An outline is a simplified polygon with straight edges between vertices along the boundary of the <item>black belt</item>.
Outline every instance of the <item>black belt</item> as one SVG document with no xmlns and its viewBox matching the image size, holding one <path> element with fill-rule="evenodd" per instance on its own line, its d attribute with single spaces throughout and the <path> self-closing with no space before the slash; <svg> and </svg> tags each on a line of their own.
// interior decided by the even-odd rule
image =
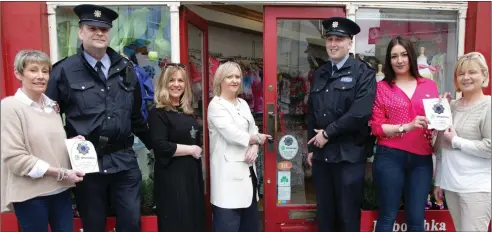
<svg viewBox="0 0 492 232">
<path fill-rule="evenodd" d="M 133 147 L 134 142 L 134 135 L 130 136 L 125 139 L 114 141 L 112 141 L 106 144 L 105 145 L 101 143 L 97 143 L 96 150 L 96 151 L 99 157 L 100 156 L 113 153 L 119 151 L 128 149 Z"/>
</svg>

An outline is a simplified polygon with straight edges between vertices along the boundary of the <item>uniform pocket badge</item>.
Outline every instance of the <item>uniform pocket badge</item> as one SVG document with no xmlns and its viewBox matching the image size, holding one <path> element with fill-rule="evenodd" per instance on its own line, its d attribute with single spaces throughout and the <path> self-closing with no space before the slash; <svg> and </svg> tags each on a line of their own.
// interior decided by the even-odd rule
<svg viewBox="0 0 492 232">
<path fill-rule="evenodd" d="M 341 82 L 349 83 L 353 81 L 353 78 L 351 77 L 342 77 L 341 80 Z"/>
</svg>

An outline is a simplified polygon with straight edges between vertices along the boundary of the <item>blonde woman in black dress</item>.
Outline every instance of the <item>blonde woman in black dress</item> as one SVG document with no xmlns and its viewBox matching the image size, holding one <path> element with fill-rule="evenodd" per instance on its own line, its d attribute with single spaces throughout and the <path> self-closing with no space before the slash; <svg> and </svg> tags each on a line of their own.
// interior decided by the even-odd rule
<svg viewBox="0 0 492 232">
<path fill-rule="evenodd" d="M 167 64 L 157 81 L 154 98 L 157 105 L 150 110 L 148 121 L 151 133 L 155 157 L 154 174 L 154 183 L 156 207 L 158 222 L 158 232 L 196 232 L 205 231 L 204 188 L 201 160 L 202 147 L 201 147 L 199 125 L 193 114 L 193 109 L 191 105 L 191 98 L 192 94 L 189 79 L 185 70 L 185 66 L 181 64 Z"/>
</svg>

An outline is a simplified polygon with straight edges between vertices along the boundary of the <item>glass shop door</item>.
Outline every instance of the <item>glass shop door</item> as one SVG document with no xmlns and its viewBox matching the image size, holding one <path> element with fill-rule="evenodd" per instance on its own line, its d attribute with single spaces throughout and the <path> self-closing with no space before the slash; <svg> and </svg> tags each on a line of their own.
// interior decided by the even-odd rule
<svg viewBox="0 0 492 232">
<path fill-rule="evenodd" d="M 291 6 L 265 6 L 264 13 L 264 116 L 264 126 L 263 131 L 274 136 L 275 142 L 265 144 L 264 176 L 265 190 L 265 232 L 296 231 L 316 231 L 316 199 L 314 185 L 311 174 L 311 167 L 306 163 L 307 152 L 307 133 L 305 116 L 307 109 L 307 98 L 309 90 L 311 73 L 328 59 L 325 47 L 325 41 L 322 37 L 321 20 L 334 16 L 345 17 L 345 9 L 341 7 L 313 7 Z"/>
</svg>

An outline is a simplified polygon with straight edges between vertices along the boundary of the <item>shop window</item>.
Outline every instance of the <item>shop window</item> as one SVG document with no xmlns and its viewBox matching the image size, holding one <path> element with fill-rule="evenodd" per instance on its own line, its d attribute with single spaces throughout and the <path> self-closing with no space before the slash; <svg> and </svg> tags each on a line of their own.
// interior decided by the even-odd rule
<svg viewBox="0 0 492 232">
<path fill-rule="evenodd" d="M 452 80 L 453 70 L 457 57 L 458 40 L 457 23 L 458 16 L 456 11 L 411 10 L 407 9 L 402 10 L 398 9 L 358 9 L 356 16 L 356 22 L 361 28 L 361 32 L 356 36 L 355 45 L 356 55 L 372 64 L 378 71 L 378 77 L 383 78 L 382 74 L 387 46 L 391 38 L 400 35 L 412 41 L 414 45 L 418 59 L 419 71 L 422 76 L 433 79 L 438 86 L 440 92 L 448 91 L 454 94 L 453 82 Z M 378 69 L 378 63 L 382 65 Z"/>
<path fill-rule="evenodd" d="M 130 59 L 137 67 L 137 71 L 149 84 L 149 81 L 154 84 L 146 85 L 146 88 L 153 88 L 160 74 L 162 65 L 171 59 L 170 26 L 170 11 L 168 6 L 106 6 L 117 12 L 120 16 L 113 22 L 113 26 L 110 32 L 110 41 L 109 46 L 116 51 Z M 61 59 L 76 54 L 81 44 L 80 40 L 78 39 L 79 19 L 73 11 L 73 7 L 64 7 L 56 7 L 56 13 L 58 53 L 58 58 Z M 136 137 L 133 149 L 136 151 L 140 168 L 145 179 L 152 176 L 153 164 L 154 156 L 148 151 L 140 140 Z M 147 99 L 146 104 L 150 107 L 153 101 L 153 96 L 147 95 Z M 146 91 L 149 93 L 154 91 Z"/>
<path fill-rule="evenodd" d="M 170 27 L 170 14 L 169 7 L 165 6 L 107 6 L 118 13 L 119 17 L 113 22 L 113 27 L 110 31 L 110 41 L 109 46 L 118 52 L 125 55 L 140 66 L 145 69 L 146 74 L 153 78 L 157 77 L 160 73 L 160 64 L 165 60 L 171 58 Z M 56 11 L 56 15 L 58 47 L 58 55 L 59 59 L 75 54 L 80 47 L 80 41 L 78 37 L 79 20 L 77 16 L 73 11 L 73 7 L 57 7 Z"/>
</svg>

